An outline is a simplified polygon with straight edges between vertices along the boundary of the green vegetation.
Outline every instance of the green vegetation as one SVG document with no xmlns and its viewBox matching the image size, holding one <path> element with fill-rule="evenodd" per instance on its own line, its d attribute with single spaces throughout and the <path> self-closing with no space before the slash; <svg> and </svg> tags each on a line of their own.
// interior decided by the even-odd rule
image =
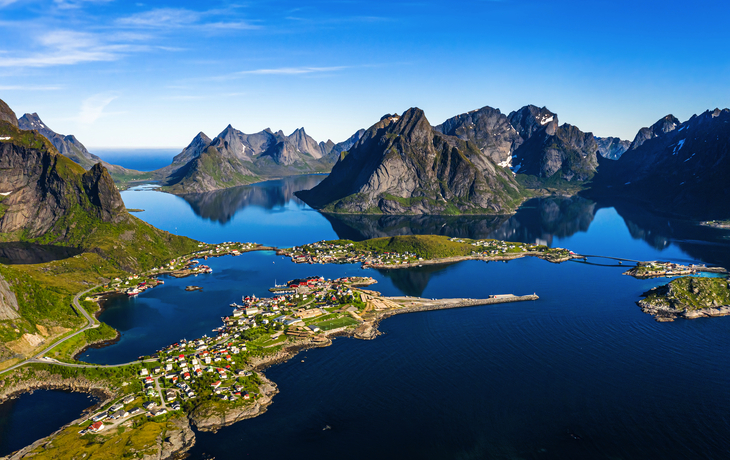
<svg viewBox="0 0 730 460">
<path fill-rule="evenodd" d="M 654 289 L 648 293 L 644 301 L 650 305 L 667 307 L 677 310 L 695 310 L 725 306 L 730 306 L 730 283 L 727 278 L 711 277 L 684 277 L 673 280 L 669 284 Z"/>
<path fill-rule="evenodd" d="M 73 426 L 65 429 L 48 444 L 33 450 L 33 458 L 38 460 L 65 459 L 103 460 L 110 459 L 140 458 L 146 455 L 157 456 L 161 440 L 165 438 L 165 432 L 180 429 L 173 420 L 159 422 L 138 420 L 142 423 L 133 424 L 132 428 L 124 428 L 120 429 L 110 437 L 110 433 L 78 435 L 79 427 Z"/>
<path fill-rule="evenodd" d="M 354 326 L 360 323 L 351 316 L 343 316 L 343 317 L 335 319 L 314 323 L 324 331 L 328 331 L 334 329 L 341 328 L 339 327 Z"/>
<path fill-rule="evenodd" d="M 355 248 L 360 250 L 377 252 L 412 253 L 425 259 L 430 259 L 469 255 L 475 248 L 469 244 L 452 241 L 449 237 L 437 235 L 417 235 L 413 236 L 404 236 L 386 237 L 367 240 L 360 242 L 353 242 Z M 339 240 L 339 242 L 350 242 L 346 240 Z"/>
<path fill-rule="evenodd" d="M 45 355 L 60 361 L 70 362 L 74 362 L 74 355 L 78 353 L 89 345 L 96 344 L 107 341 L 114 340 L 118 335 L 117 331 L 105 323 L 100 323 L 99 328 L 91 328 L 76 336 L 62 343 Z"/>
</svg>

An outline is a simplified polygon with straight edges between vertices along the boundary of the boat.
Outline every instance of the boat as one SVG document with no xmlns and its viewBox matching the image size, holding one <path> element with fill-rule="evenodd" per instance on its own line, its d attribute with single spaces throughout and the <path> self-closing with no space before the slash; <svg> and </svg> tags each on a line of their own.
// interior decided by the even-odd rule
<svg viewBox="0 0 730 460">
<path fill-rule="evenodd" d="M 140 293 L 140 290 L 136 288 L 132 288 L 132 289 L 126 291 L 126 294 L 129 296 L 134 296 Z"/>
</svg>

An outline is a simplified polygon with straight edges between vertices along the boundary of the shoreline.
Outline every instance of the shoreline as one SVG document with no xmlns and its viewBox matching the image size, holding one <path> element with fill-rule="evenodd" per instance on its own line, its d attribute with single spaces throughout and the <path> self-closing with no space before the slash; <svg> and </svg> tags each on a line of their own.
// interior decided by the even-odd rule
<svg viewBox="0 0 730 460">
<path fill-rule="evenodd" d="M 390 269 L 400 269 L 415 268 L 427 265 L 441 265 L 457 263 L 465 261 L 474 260 L 487 262 L 500 261 L 506 262 L 527 257 L 533 257 L 553 263 L 559 264 L 574 259 L 579 259 L 583 257 L 571 256 L 552 259 L 540 253 L 515 253 L 515 255 L 490 257 L 488 256 L 455 256 L 443 258 L 429 259 L 411 263 L 393 264 L 375 264 L 363 263 L 361 268 Z"/>
</svg>

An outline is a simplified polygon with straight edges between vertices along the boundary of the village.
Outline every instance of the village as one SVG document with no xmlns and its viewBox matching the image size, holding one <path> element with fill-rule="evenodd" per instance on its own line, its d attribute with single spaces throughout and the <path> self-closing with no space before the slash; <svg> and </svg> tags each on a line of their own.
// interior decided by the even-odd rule
<svg viewBox="0 0 730 460">
<path fill-rule="evenodd" d="M 380 250 L 347 240 L 323 241 L 278 251 L 279 255 L 289 256 L 294 263 L 322 264 L 335 263 L 360 263 L 363 268 L 409 268 L 422 265 L 473 259 L 484 260 L 509 260 L 526 256 L 536 256 L 552 262 L 568 261 L 577 254 L 562 248 L 550 248 L 546 246 L 489 239 L 481 240 L 474 240 L 455 238 L 449 238 L 448 241 L 463 245 L 459 254 L 446 254 L 427 255 L 411 250 Z"/>
<path fill-rule="evenodd" d="M 127 383 L 124 396 L 108 403 L 81 425 L 80 434 L 97 433 L 117 427 L 140 416 L 158 420 L 177 411 L 190 410 L 200 402 L 211 401 L 227 404 L 231 407 L 244 405 L 258 398 L 261 378 L 250 364 L 251 359 L 274 354 L 286 343 L 305 340 L 316 344 L 329 342 L 327 336 L 358 325 L 363 321 L 356 313 L 366 308 L 359 291 L 352 286 L 374 284 L 374 279 L 357 277 L 326 280 L 322 277 L 311 277 L 304 279 L 297 279 L 271 289 L 277 293 L 274 297 L 262 299 L 255 296 L 242 296 L 240 303 L 231 303 L 232 310 L 229 316 L 222 318 L 223 324 L 214 330 L 215 335 L 190 341 L 182 340 L 158 351 L 154 357 L 140 361 L 137 381 Z"/>
</svg>

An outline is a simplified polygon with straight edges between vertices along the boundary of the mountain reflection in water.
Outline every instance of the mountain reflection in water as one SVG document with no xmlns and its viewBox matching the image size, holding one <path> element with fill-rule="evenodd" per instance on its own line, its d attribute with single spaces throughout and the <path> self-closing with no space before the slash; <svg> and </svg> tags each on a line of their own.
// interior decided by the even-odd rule
<svg viewBox="0 0 730 460">
<path fill-rule="evenodd" d="M 539 243 L 551 245 L 554 237 L 564 238 L 579 232 L 586 232 L 593 219 L 596 208 L 596 202 L 575 196 L 568 198 L 542 198 L 530 200 L 523 204 L 515 215 L 471 216 L 467 215 L 453 216 L 438 216 L 416 215 L 412 216 L 324 214 L 339 237 L 358 241 L 372 238 L 401 235 L 435 234 L 461 238 L 482 239 L 490 238 L 531 243 Z"/>
<path fill-rule="evenodd" d="M 306 206 L 303 202 L 294 196 L 294 192 L 311 189 L 322 181 L 327 176 L 321 175 L 306 175 L 304 176 L 295 176 L 263 182 L 247 186 L 243 186 L 205 193 L 184 195 L 182 196 L 192 208 L 195 214 L 203 218 L 223 224 L 230 222 L 236 213 L 250 206 L 257 206 L 269 210 L 284 207 L 288 202 L 293 201 L 301 207 Z"/>
</svg>

